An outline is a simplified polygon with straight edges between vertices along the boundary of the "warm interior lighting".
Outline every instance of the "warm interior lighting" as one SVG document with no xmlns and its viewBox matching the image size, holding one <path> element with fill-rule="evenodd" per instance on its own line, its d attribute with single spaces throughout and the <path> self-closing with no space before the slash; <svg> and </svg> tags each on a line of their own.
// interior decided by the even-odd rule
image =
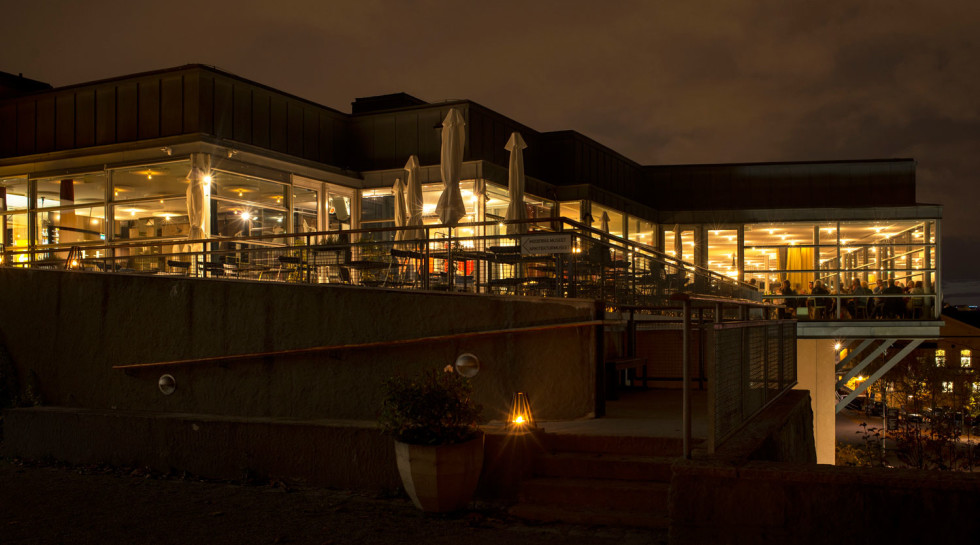
<svg viewBox="0 0 980 545">
<path fill-rule="evenodd" d="M 529 401 L 527 395 L 522 392 L 518 392 L 514 396 L 510 411 L 508 418 L 508 426 L 513 429 L 519 431 L 525 431 L 535 427 L 534 421 Z"/>
</svg>

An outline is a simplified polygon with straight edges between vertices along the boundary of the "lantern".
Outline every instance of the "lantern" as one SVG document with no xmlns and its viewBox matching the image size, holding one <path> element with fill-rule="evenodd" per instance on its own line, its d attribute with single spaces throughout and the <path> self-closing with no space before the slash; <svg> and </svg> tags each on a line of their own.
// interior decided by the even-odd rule
<svg viewBox="0 0 980 545">
<path fill-rule="evenodd" d="M 526 394 L 522 392 L 518 392 L 514 396 L 508 418 L 508 427 L 517 431 L 524 431 L 532 429 L 535 427 L 533 416 L 528 398 Z"/>
</svg>

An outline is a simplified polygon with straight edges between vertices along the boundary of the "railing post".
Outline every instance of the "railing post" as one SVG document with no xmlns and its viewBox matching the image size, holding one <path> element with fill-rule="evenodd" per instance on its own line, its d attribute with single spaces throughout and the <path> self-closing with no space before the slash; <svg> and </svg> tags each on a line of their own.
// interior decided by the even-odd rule
<svg viewBox="0 0 980 545">
<path fill-rule="evenodd" d="M 429 275 L 430 253 L 430 229 L 426 226 L 424 229 L 424 250 L 422 268 L 420 272 L 422 276 L 422 284 L 424 289 L 429 290 Z"/>
<path fill-rule="evenodd" d="M 683 317 L 682 336 L 682 363 L 683 367 L 682 372 L 683 389 L 682 390 L 682 436 L 683 456 L 686 460 L 691 458 L 691 415 L 689 366 L 690 354 L 690 349 L 689 345 L 691 317 L 690 312 L 691 309 L 689 300 L 685 299 L 682 306 Z"/>
</svg>

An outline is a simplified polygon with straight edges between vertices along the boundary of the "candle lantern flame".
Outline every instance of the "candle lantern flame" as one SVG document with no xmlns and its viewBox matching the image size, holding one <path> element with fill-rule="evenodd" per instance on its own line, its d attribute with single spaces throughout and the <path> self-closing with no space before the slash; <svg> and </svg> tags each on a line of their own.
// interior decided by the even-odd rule
<svg viewBox="0 0 980 545">
<path fill-rule="evenodd" d="M 508 426 L 513 429 L 520 430 L 527 430 L 535 427 L 534 421 L 529 401 L 527 396 L 524 392 L 519 392 L 514 395 L 508 419 Z"/>
</svg>

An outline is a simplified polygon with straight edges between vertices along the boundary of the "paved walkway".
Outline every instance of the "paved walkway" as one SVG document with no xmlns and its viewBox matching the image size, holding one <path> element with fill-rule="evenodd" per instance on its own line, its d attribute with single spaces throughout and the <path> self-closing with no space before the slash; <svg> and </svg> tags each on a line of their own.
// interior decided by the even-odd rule
<svg viewBox="0 0 980 545">
<path fill-rule="evenodd" d="M 539 427 L 550 433 L 592 435 L 604 435 L 682 438 L 682 391 L 678 389 L 651 389 L 619 391 L 619 399 L 607 401 L 607 414 L 604 418 L 539 423 Z M 692 390 L 692 437 L 698 439 L 708 439 L 707 407 L 707 391 Z"/>
<path fill-rule="evenodd" d="M 0 542 L 5 545 L 38 544 L 233 544 L 433 544 L 498 545 L 502 543 L 628 545 L 667 543 L 667 531 L 611 527 L 591 527 L 563 524 L 528 524 L 489 507 L 447 516 L 425 516 L 405 498 L 376 496 L 316 488 L 287 488 L 281 483 L 249 483 L 204 482 L 190 478 L 153 476 L 145 472 L 98 467 L 72 467 L 27 464 L 0 459 Z"/>
</svg>

